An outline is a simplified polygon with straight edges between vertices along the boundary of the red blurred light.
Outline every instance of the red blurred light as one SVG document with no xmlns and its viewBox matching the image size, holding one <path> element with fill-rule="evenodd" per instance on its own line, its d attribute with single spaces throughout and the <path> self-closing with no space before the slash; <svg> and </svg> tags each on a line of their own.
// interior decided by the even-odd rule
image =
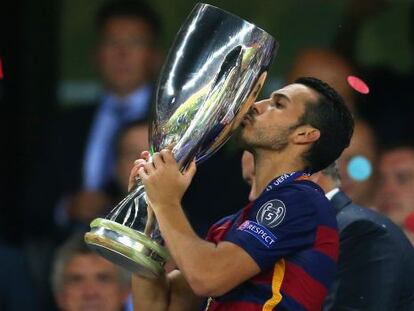
<svg viewBox="0 0 414 311">
<path fill-rule="evenodd" d="M 368 94 L 370 91 L 368 86 L 364 81 L 359 78 L 355 76 L 348 76 L 347 79 L 348 84 L 355 90 L 360 93 L 364 94 Z"/>
<path fill-rule="evenodd" d="M 0 79 L 3 79 L 4 75 L 3 74 L 2 62 L 2 59 L 0 57 Z"/>
<path fill-rule="evenodd" d="M 414 213 L 410 213 L 412 214 L 409 214 L 405 220 L 404 225 L 407 230 L 414 233 Z"/>
</svg>

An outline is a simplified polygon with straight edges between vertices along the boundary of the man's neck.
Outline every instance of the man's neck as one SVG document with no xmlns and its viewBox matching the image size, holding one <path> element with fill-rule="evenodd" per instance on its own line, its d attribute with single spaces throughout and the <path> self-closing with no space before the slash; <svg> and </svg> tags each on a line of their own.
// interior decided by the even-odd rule
<svg viewBox="0 0 414 311">
<path fill-rule="evenodd" d="M 274 178 L 283 174 L 293 172 L 300 171 L 304 170 L 304 165 L 302 161 L 297 156 L 293 156 L 288 152 L 263 151 L 255 152 L 255 178 L 256 190 L 259 195 L 265 188 Z"/>
</svg>

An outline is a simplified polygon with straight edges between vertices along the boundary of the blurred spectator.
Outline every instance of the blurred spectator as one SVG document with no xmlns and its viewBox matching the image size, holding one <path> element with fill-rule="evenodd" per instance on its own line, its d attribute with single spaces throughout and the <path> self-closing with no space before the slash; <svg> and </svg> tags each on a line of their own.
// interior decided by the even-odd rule
<svg viewBox="0 0 414 311">
<path fill-rule="evenodd" d="M 120 195 L 127 193 L 129 176 L 135 160 L 141 156 L 141 152 L 149 149 L 148 140 L 148 134 L 149 130 L 147 121 L 145 120 L 131 123 L 122 128 L 118 136 L 117 145 L 116 179 Z"/>
<path fill-rule="evenodd" d="M 41 302 L 42 310 L 52 309 L 53 299 L 50 289 L 44 285 L 50 270 L 50 264 L 55 247 L 60 244 L 73 229 L 85 231 L 89 221 L 94 218 L 105 214 L 114 203 L 111 192 L 108 188 L 115 183 L 116 138 L 120 129 L 134 120 L 147 118 L 150 109 L 153 93 L 152 83 L 160 65 L 160 54 L 157 43 L 160 32 L 160 23 L 157 15 L 148 4 L 140 0 L 119 0 L 105 3 L 99 10 L 96 17 L 96 25 L 98 40 L 95 57 L 105 89 L 102 98 L 97 102 L 68 109 L 56 118 L 54 123 L 46 128 L 44 143 L 39 146 L 38 157 L 33 160 L 34 165 L 24 199 L 26 240 L 25 248 Z"/>
<path fill-rule="evenodd" d="M 94 105 L 86 105 L 66 111 L 46 133 L 47 141 L 40 151 L 40 155 L 35 168 L 26 199 L 27 214 L 29 223 L 36 219 L 36 226 L 30 227 L 30 235 L 50 233 L 53 223 L 52 210 L 55 209 L 54 218 L 60 224 L 71 222 L 84 222 L 102 213 L 102 208 L 110 204 L 109 197 L 102 192 L 113 180 L 115 168 L 115 137 L 122 126 L 134 120 L 145 118 L 149 112 L 152 95 L 152 81 L 160 65 L 160 54 L 156 45 L 160 31 L 160 25 L 157 14 L 146 4 L 139 0 L 120 0 L 106 3 L 98 12 L 96 22 L 99 39 L 97 48 L 96 59 L 106 90 L 100 101 Z"/>
<path fill-rule="evenodd" d="M 377 204 L 378 210 L 391 218 L 394 222 L 403 227 L 414 246 L 414 229 L 412 224 L 412 220 L 414 212 L 414 145 L 410 144 L 400 144 L 386 149 L 382 154 L 379 163 L 379 170 L 380 180 L 377 198 Z"/>
<path fill-rule="evenodd" d="M 117 136 L 116 159 L 116 168 L 114 182 L 104 191 L 94 193 L 85 191 L 81 195 L 86 196 L 90 194 L 101 194 L 103 199 L 101 201 L 95 200 L 95 206 L 85 205 L 85 201 L 80 200 L 69 201 L 73 205 L 72 209 L 78 209 L 80 214 L 85 216 L 83 225 L 72 226 L 68 228 L 67 234 L 73 231 L 83 232 L 88 230 L 87 222 L 98 216 L 105 216 L 109 208 L 113 208 L 125 194 L 127 190 L 127 185 L 129 178 L 129 173 L 134 161 L 140 154 L 144 150 L 148 150 L 148 128 L 146 120 L 138 120 L 130 123 L 121 128 Z M 63 237 L 53 240 L 44 239 L 33 241 L 26 247 L 31 259 L 31 268 L 34 272 L 38 284 L 44 284 L 44 280 L 49 273 L 49 266 L 55 245 L 66 237 L 62 236 Z M 50 289 L 46 286 L 41 286 L 39 290 L 42 304 L 45 309 L 52 308 L 52 305 Z M 101 211 L 105 211 L 104 215 Z"/>
<path fill-rule="evenodd" d="M 157 37 L 159 33 L 159 21 L 152 9 L 140 1 L 136 0 L 124 0 L 122 1 L 114 1 L 101 8 L 98 14 L 97 24 L 100 37 L 97 56 L 99 67 L 105 83 L 108 93 L 98 110 L 89 133 L 89 139 L 84 160 L 84 167 L 83 186 L 87 189 L 101 189 L 109 179 L 113 168 L 113 153 L 112 162 L 110 157 L 116 132 L 122 125 L 133 120 L 147 115 L 151 98 L 151 90 L 150 83 L 160 64 L 159 52 L 155 48 Z"/>
<path fill-rule="evenodd" d="M 123 198 L 127 191 L 128 187 L 129 174 L 135 160 L 140 156 L 141 152 L 148 149 L 148 125 L 146 119 L 142 120 L 137 120 L 129 123 L 120 129 L 115 140 L 115 165 L 114 176 L 110 183 L 101 191 L 82 191 L 71 199 L 68 204 L 67 210 L 72 211 L 76 211 L 78 222 L 88 225 L 90 221 L 97 217 L 103 217 L 117 203 Z M 89 227 L 84 226 L 85 230 Z"/>
<path fill-rule="evenodd" d="M 339 168 L 342 179 L 342 190 L 357 204 L 371 208 L 375 207 L 375 194 L 377 190 L 377 173 L 378 151 L 375 133 L 367 123 L 359 119 L 355 123 L 353 136 L 349 147 L 344 150 L 338 161 Z"/>
<path fill-rule="evenodd" d="M 112 263 L 90 250 L 83 241 L 83 235 L 75 235 L 62 245 L 56 255 L 53 266 L 52 283 L 55 298 L 60 310 L 65 311 L 99 310 L 102 311 L 120 311 L 125 307 L 130 289 L 129 284 L 130 282 L 128 273 Z"/>
<path fill-rule="evenodd" d="M 300 51 L 293 61 L 293 64 L 287 76 L 287 82 L 291 83 L 300 77 L 306 76 L 318 78 L 326 82 L 330 85 L 340 94 L 351 111 L 355 114 L 356 108 L 356 92 L 347 84 L 347 76 L 356 74 L 355 70 L 350 62 L 339 54 L 332 50 L 319 48 L 308 48 Z"/>
<path fill-rule="evenodd" d="M 32 281 L 30 272 L 27 265 L 25 258 L 22 252 L 16 249 L 11 248 L 0 243 L 0 310 L 5 311 L 14 311 L 29 310 L 33 311 L 40 310 L 38 307 L 38 302 L 35 297 L 34 285 Z"/>
<path fill-rule="evenodd" d="M 387 218 L 374 211 L 355 204 L 340 189 L 340 179 L 338 170 L 335 163 L 318 174 L 317 182 L 322 187 L 335 210 L 340 234 L 340 247 L 337 277 L 328 295 L 323 310 L 347 310 L 382 311 L 394 310 L 402 311 L 414 310 L 414 249 L 399 228 Z"/>
</svg>

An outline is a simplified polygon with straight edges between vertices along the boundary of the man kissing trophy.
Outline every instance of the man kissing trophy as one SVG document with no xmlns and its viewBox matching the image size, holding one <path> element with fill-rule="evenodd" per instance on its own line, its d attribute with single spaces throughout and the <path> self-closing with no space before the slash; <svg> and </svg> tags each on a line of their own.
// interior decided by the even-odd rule
<svg viewBox="0 0 414 311">
<path fill-rule="evenodd" d="M 256 26 L 234 15 L 211 5 L 199 3 L 195 6 L 176 36 L 160 75 L 157 86 L 155 107 L 152 117 L 152 125 L 150 133 L 150 152 L 153 153 L 165 148 L 171 149 L 181 169 L 185 170 L 195 157 L 197 164 L 205 160 L 221 147 L 228 139 L 256 98 L 266 78 L 267 72 L 278 45 L 272 36 Z M 169 257 L 158 230 L 156 220 L 146 202 L 144 185 L 138 180 L 135 188 L 104 218 L 98 218 L 92 221 L 90 232 L 85 234 L 85 240 L 90 247 L 109 260 L 133 272 L 145 277 L 155 277 L 162 273 L 164 264 Z"/>
</svg>

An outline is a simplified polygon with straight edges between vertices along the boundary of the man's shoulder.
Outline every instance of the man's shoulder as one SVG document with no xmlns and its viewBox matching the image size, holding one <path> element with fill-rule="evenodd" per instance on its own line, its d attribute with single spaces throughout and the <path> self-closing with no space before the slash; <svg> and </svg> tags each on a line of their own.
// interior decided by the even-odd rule
<svg viewBox="0 0 414 311">
<path fill-rule="evenodd" d="M 287 206 L 297 207 L 299 209 L 305 206 L 307 211 L 313 210 L 316 213 L 327 209 L 331 214 L 332 208 L 331 204 L 324 194 L 323 190 L 316 184 L 308 180 L 298 180 L 293 182 L 268 191 L 266 190 L 256 199 L 255 204 L 257 206 L 265 203 L 271 200 L 280 200 Z"/>
<path fill-rule="evenodd" d="M 347 262 L 351 261 L 361 263 L 368 261 L 370 265 L 380 265 L 385 262 L 397 270 L 392 273 L 398 277 L 400 270 L 404 274 L 404 278 L 410 279 L 410 285 L 414 272 L 414 249 L 402 230 L 402 229 L 385 216 L 371 209 L 350 202 L 338 212 L 337 216 L 340 238 L 340 245 L 343 256 Z M 351 256 L 356 253 L 358 256 Z"/>
<path fill-rule="evenodd" d="M 298 180 L 292 183 L 282 187 L 278 190 L 280 191 L 274 195 L 285 198 L 285 200 L 294 204 L 305 206 L 309 209 L 310 208 L 317 210 L 319 213 L 325 211 L 329 211 L 330 214 L 332 214 L 332 207 L 330 201 L 326 197 L 322 189 L 315 183 L 309 180 L 305 179 L 306 180 Z"/>
<path fill-rule="evenodd" d="M 306 197 L 325 198 L 323 190 L 315 183 L 309 180 L 305 179 L 306 180 L 297 180 L 293 182 L 281 186 L 273 190 L 263 192 L 261 196 L 286 196 L 294 200 L 300 197 Z"/>
<path fill-rule="evenodd" d="M 402 229 L 385 216 L 372 209 L 367 208 L 351 202 L 343 208 L 337 213 L 337 220 L 341 238 L 361 236 L 361 238 L 367 238 L 376 237 L 385 243 L 390 243 L 397 247 L 397 245 L 401 247 L 410 249 L 412 252 L 411 246 Z"/>
<path fill-rule="evenodd" d="M 308 180 L 297 180 L 297 181 L 290 183 L 263 193 L 257 199 L 254 203 L 252 211 L 261 214 L 261 212 L 268 210 L 270 205 L 279 210 L 285 210 L 290 219 L 299 217 L 313 221 L 315 226 L 324 225 L 337 229 L 335 214 L 331 204 L 324 194 L 321 188 L 314 183 Z"/>
<path fill-rule="evenodd" d="M 345 206 L 337 213 L 337 219 L 341 229 L 345 229 L 357 223 L 371 224 L 380 228 L 384 229 L 398 227 L 393 223 L 385 216 L 372 209 L 364 207 L 354 203 L 352 201 Z"/>
</svg>

